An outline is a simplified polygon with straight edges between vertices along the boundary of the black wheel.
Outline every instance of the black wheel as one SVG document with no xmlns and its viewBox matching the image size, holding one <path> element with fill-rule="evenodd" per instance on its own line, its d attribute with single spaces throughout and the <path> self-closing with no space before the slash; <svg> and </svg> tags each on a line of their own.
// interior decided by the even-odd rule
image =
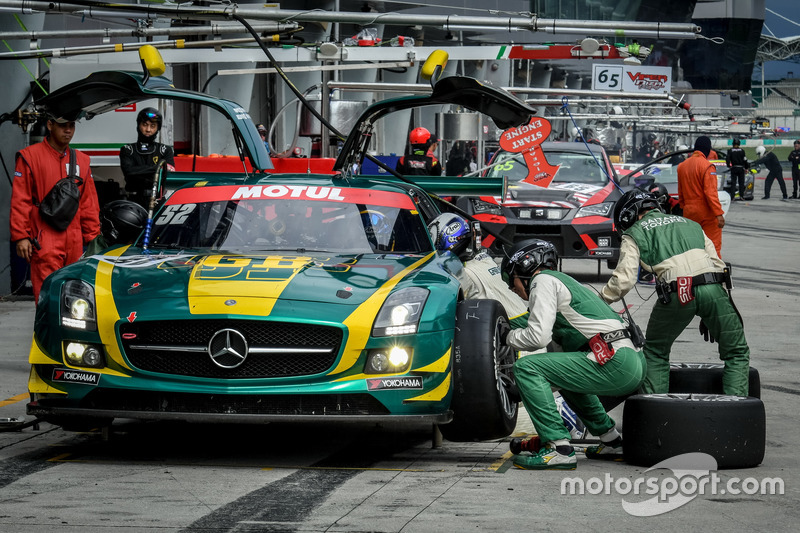
<svg viewBox="0 0 800 533">
<path fill-rule="evenodd" d="M 722 386 L 722 373 L 725 365 L 719 363 L 670 363 L 669 393 L 691 393 L 714 394 L 724 394 Z M 755 368 L 749 367 L 749 389 L 748 396 L 760 398 L 760 377 L 758 372 Z"/>
<path fill-rule="evenodd" d="M 453 350 L 452 390 L 451 408 L 453 412 L 453 422 L 440 426 L 444 438 L 453 441 L 471 441 L 501 438 L 511 434 L 516 424 L 519 406 L 510 396 L 509 391 L 514 389 L 513 366 L 516 356 L 514 351 L 499 341 L 500 328 L 507 327 L 507 316 L 500 303 L 494 300 L 467 300 L 460 303 L 457 308 L 456 329 Z"/>
<path fill-rule="evenodd" d="M 627 399 L 623 413 L 624 437 L 624 460 L 630 464 L 648 467 L 666 459 L 685 453 L 699 452 L 708 454 L 715 458 L 719 468 L 744 468 L 756 466 L 762 462 L 765 452 L 766 434 L 764 405 L 759 398 L 703 394 L 656 394 L 652 395 L 636 395 Z"/>
</svg>

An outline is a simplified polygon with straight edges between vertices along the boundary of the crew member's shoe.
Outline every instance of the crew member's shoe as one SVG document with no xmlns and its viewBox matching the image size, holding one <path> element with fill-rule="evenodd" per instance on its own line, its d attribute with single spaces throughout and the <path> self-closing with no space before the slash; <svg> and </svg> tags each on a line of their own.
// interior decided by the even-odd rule
<svg viewBox="0 0 800 533">
<path fill-rule="evenodd" d="M 765 200 L 770 199 L 770 197 L 769 196 L 765 196 L 760 199 Z"/>
<path fill-rule="evenodd" d="M 574 450 L 571 446 L 560 446 L 557 448 L 547 446 L 543 448 L 536 454 L 532 454 L 522 453 L 515 456 L 513 462 L 514 466 L 521 469 L 542 470 L 574 470 L 577 466 L 577 460 Z M 560 452 L 558 448 L 562 449 Z"/>
<path fill-rule="evenodd" d="M 622 438 L 618 437 L 612 441 L 605 443 L 601 442 L 599 445 L 586 447 L 585 456 L 589 459 L 595 459 L 621 461 L 623 458 L 623 447 Z"/>
</svg>

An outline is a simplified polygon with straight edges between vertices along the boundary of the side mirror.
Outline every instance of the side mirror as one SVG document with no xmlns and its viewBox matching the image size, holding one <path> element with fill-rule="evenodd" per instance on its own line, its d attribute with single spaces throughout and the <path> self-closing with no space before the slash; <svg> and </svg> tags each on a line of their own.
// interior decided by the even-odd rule
<svg viewBox="0 0 800 533">
<path fill-rule="evenodd" d="M 162 57 L 157 49 L 151 45 L 145 45 L 139 48 L 139 55 L 143 69 L 144 76 L 143 85 L 151 76 L 154 77 L 162 76 L 166 70 L 165 64 Z"/>
</svg>

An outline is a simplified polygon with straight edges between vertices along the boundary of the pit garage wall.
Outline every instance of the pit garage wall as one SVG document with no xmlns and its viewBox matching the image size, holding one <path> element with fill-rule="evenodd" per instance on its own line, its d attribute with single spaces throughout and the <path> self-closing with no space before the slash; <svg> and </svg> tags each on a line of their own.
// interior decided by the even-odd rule
<svg viewBox="0 0 800 533">
<path fill-rule="evenodd" d="M 15 260 L 15 271 L 21 268 L 24 275 L 25 264 L 11 249 L 9 226 L 9 216 L 11 193 L 11 182 L 14 177 L 15 153 L 29 144 L 28 136 L 18 126 L 5 121 L 0 127 L 0 151 L 4 168 L 0 170 L 3 175 L 0 179 L 0 249 L 0 297 L 11 293 L 11 262 Z M 0 113 L 12 112 L 28 93 L 32 79 L 25 68 L 37 75 L 37 60 L 26 60 L 22 62 L 16 61 L 0 61 L 0 77 L 3 81 L 2 102 L 0 102 Z M 40 31 L 44 23 L 44 14 L 19 16 L 20 21 L 31 31 Z M 20 25 L 13 16 L 6 14 L 0 17 L 0 31 L 20 31 Z M 30 42 L 9 40 L 8 45 L 14 50 L 27 50 Z"/>
</svg>

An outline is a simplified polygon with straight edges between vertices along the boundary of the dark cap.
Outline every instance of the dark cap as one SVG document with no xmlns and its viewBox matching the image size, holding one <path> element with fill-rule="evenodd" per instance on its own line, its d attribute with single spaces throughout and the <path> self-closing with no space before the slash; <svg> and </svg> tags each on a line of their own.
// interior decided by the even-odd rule
<svg viewBox="0 0 800 533">
<path fill-rule="evenodd" d="M 701 151 L 707 158 L 711 150 L 711 142 L 709 137 L 705 136 L 701 136 L 697 138 L 694 146 L 694 150 Z"/>
<path fill-rule="evenodd" d="M 800 144 L 800 139 L 798 139 L 794 141 L 794 144 Z"/>
<path fill-rule="evenodd" d="M 47 119 L 60 124 L 67 124 L 71 122 L 75 122 L 80 116 L 82 110 L 77 110 L 79 111 L 69 112 L 58 114 L 54 112 L 50 111 L 47 112 Z"/>
</svg>

